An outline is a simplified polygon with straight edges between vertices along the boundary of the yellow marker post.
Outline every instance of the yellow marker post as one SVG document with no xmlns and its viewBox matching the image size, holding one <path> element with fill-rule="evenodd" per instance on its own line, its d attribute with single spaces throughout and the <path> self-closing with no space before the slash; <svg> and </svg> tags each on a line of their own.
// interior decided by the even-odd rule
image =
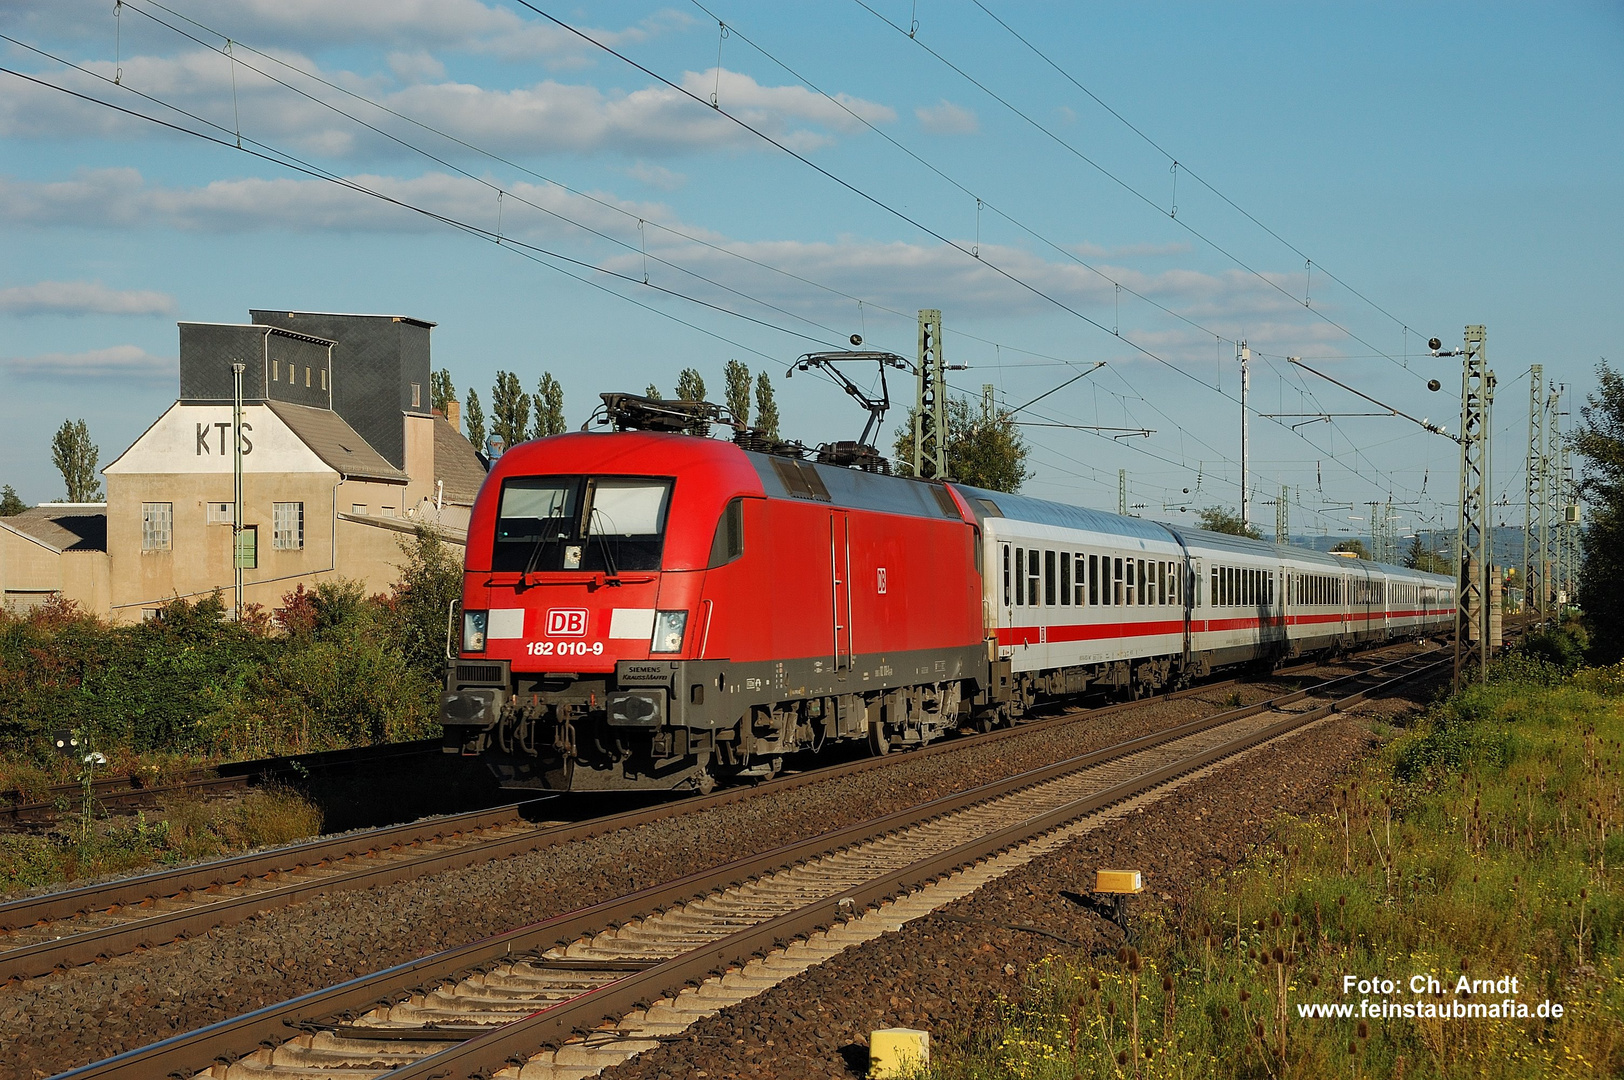
<svg viewBox="0 0 1624 1080">
<path fill-rule="evenodd" d="M 929 1065 L 930 1035 L 927 1031 L 905 1028 L 873 1030 L 870 1037 L 870 1059 L 868 1076 L 873 1080 L 903 1080 L 920 1075 Z"/>
<path fill-rule="evenodd" d="M 1100 893 L 1137 894 L 1143 891 L 1141 872 L 1137 870 L 1113 870 L 1099 869 L 1097 873 L 1097 878 L 1095 891 Z"/>
</svg>

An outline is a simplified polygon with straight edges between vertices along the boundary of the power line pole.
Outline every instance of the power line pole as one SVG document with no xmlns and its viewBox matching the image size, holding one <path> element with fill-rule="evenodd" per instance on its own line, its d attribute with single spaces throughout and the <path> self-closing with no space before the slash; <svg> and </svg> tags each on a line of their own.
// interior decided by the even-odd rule
<svg viewBox="0 0 1624 1080">
<path fill-rule="evenodd" d="M 941 318 L 939 309 L 921 309 L 918 314 L 918 356 L 912 469 L 915 476 L 928 479 L 947 480 L 947 408 Z"/>
<path fill-rule="evenodd" d="M 244 554 L 242 546 L 244 508 L 242 431 L 243 417 L 243 380 L 246 364 L 235 361 L 232 365 L 233 379 L 233 457 L 234 503 L 232 527 L 233 540 L 234 594 L 234 620 L 241 621 L 244 608 Z"/>
<path fill-rule="evenodd" d="M 1486 367 L 1486 333 L 1483 325 L 1469 325 L 1464 331 L 1461 431 L 1460 514 L 1456 538 L 1457 598 L 1454 686 L 1458 691 L 1470 651 L 1472 633 L 1477 632 L 1479 679 L 1486 679 L 1491 643 L 1490 534 L 1491 421 L 1494 374 Z"/>
<path fill-rule="evenodd" d="M 1240 404 L 1241 418 L 1240 501 L 1240 518 L 1243 526 L 1249 526 L 1249 428 L 1248 405 L 1250 382 L 1249 364 L 1250 360 L 1249 345 L 1243 340 L 1238 347 L 1238 354 L 1241 376 Z"/>
<path fill-rule="evenodd" d="M 1276 543 L 1282 545 L 1289 544 L 1290 538 L 1289 532 L 1288 501 L 1289 490 L 1287 486 L 1283 485 L 1280 492 L 1279 500 L 1276 505 L 1276 520 L 1275 535 Z"/>
<path fill-rule="evenodd" d="M 1545 411 L 1542 364 L 1532 364 L 1530 371 L 1529 429 L 1525 483 L 1525 509 L 1522 570 L 1525 602 L 1535 609 L 1541 622 L 1547 617 L 1544 590 L 1546 579 L 1543 565 L 1546 555 L 1543 524 L 1545 509 L 1545 481 L 1546 473 L 1544 419 Z"/>
<path fill-rule="evenodd" d="M 1126 473 L 1125 469 L 1119 468 L 1118 514 L 1122 516 L 1127 516 L 1128 512 L 1128 503 Z"/>
<path fill-rule="evenodd" d="M 1558 574 L 1556 564 L 1557 555 L 1556 542 L 1560 534 L 1560 522 L 1558 516 L 1560 478 L 1557 471 L 1558 448 L 1560 444 L 1560 411 L 1561 385 L 1549 386 L 1545 407 L 1545 444 L 1543 454 L 1543 494 L 1544 502 L 1540 530 L 1543 557 L 1542 568 L 1543 605 L 1541 613 L 1547 616 L 1551 614 L 1550 604 L 1555 598 Z"/>
</svg>

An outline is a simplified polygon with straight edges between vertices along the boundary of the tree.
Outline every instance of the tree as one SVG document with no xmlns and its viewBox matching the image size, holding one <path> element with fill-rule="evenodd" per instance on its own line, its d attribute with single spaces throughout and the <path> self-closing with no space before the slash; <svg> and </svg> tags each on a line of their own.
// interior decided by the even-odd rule
<svg viewBox="0 0 1624 1080">
<path fill-rule="evenodd" d="M 566 425 L 563 409 L 564 397 L 561 385 L 549 372 L 543 372 L 535 397 L 535 425 L 532 437 L 538 438 L 565 433 Z"/>
<path fill-rule="evenodd" d="M 644 396 L 652 400 L 657 401 L 663 400 L 663 396 L 657 386 L 651 383 L 646 387 Z"/>
<path fill-rule="evenodd" d="M 738 424 L 748 426 L 751 400 L 751 376 L 747 366 L 736 360 L 729 360 L 725 368 L 725 400 L 728 411 Z"/>
<path fill-rule="evenodd" d="M 447 406 L 449 402 L 456 400 L 456 394 L 449 370 L 444 368 L 436 372 L 431 372 L 430 386 L 431 390 L 431 407 L 444 415 L 447 411 Z"/>
<path fill-rule="evenodd" d="M 1605 363 L 1597 368 L 1598 384 L 1581 409 L 1581 423 L 1573 436 L 1572 446 L 1585 461 L 1581 489 L 1587 504 L 1587 523 L 1584 530 L 1578 588 L 1578 597 L 1590 636 L 1591 660 L 1611 665 L 1624 655 L 1624 377 Z"/>
<path fill-rule="evenodd" d="M 85 420 L 65 421 L 53 438 L 52 445 L 53 462 L 64 478 L 68 502 L 92 502 L 101 499 L 100 485 L 95 476 L 100 451 L 91 440 Z"/>
<path fill-rule="evenodd" d="M 0 517 L 14 516 L 23 512 L 28 506 L 17 494 L 11 485 L 7 484 L 0 488 Z"/>
<path fill-rule="evenodd" d="M 780 419 L 770 378 L 767 372 L 763 371 L 758 376 L 755 384 L 756 428 L 772 439 L 780 439 L 779 429 Z"/>
<path fill-rule="evenodd" d="M 491 424 L 492 434 L 502 439 L 505 447 L 510 448 L 522 442 L 527 438 L 531 400 L 529 394 L 522 392 L 517 374 L 498 370 L 493 392 L 492 419 Z"/>
<path fill-rule="evenodd" d="M 676 386 L 677 400 L 692 402 L 701 402 L 706 400 L 706 388 L 703 378 L 695 368 L 685 368 L 679 375 Z"/>
<path fill-rule="evenodd" d="M 1197 526 L 1208 531 L 1248 537 L 1252 539 L 1261 539 L 1261 533 L 1256 526 L 1243 522 L 1239 514 L 1225 507 L 1215 505 L 1205 508 L 1198 513 Z"/>
<path fill-rule="evenodd" d="M 1338 542 L 1330 550 L 1334 552 L 1351 553 L 1356 559 L 1369 560 L 1373 557 L 1361 539 L 1357 538 L 1350 539 Z"/>
<path fill-rule="evenodd" d="M 463 579 L 463 559 L 434 530 L 425 525 L 418 525 L 410 539 L 403 538 L 399 543 L 404 559 L 389 602 L 390 621 L 394 632 L 392 644 L 399 648 L 408 666 L 430 681 L 438 681 L 444 673 L 448 608 L 461 594 Z"/>
<path fill-rule="evenodd" d="M 1009 413 L 976 414 L 964 398 L 950 398 L 948 402 L 947 468 L 949 476 L 959 482 L 996 491 L 1015 492 L 1032 473 L 1026 464 L 1029 451 Z M 897 471 L 902 475 L 910 475 L 914 444 L 914 410 L 910 409 L 907 420 L 896 430 L 894 448 Z"/>
<path fill-rule="evenodd" d="M 487 439 L 485 416 L 476 392 L 471 388 L 467 395 L 464 420 L 467 431 L 467 438 L 478 451 L 484 452 Z"/>
<path fill-rule="evenodd" d="M 1427 549 L 1424 545 L 1420 533 L 1413 537 L 1404 559 L 1404 566 L 1424 572 L 1444 574 L 1448 572 L 1448 562 L 1436 552 Z"/>
</svg>

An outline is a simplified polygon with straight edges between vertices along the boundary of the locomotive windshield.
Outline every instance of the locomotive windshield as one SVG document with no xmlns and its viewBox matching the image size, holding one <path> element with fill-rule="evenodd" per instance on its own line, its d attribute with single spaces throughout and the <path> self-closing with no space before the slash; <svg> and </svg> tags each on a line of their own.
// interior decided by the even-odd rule
<svg viewBox="0 0 1624 1080">
<path fill-rule="evenodd" d="M 511 478 L 503 482 L 492 554 L 492 571 L 526 572 L 571 571 L 616 573 L 629 570 L 655 570 L 660 569 L 665 521 L 672 484 L 667 479 L 547 476 Z"/>
</svg>

